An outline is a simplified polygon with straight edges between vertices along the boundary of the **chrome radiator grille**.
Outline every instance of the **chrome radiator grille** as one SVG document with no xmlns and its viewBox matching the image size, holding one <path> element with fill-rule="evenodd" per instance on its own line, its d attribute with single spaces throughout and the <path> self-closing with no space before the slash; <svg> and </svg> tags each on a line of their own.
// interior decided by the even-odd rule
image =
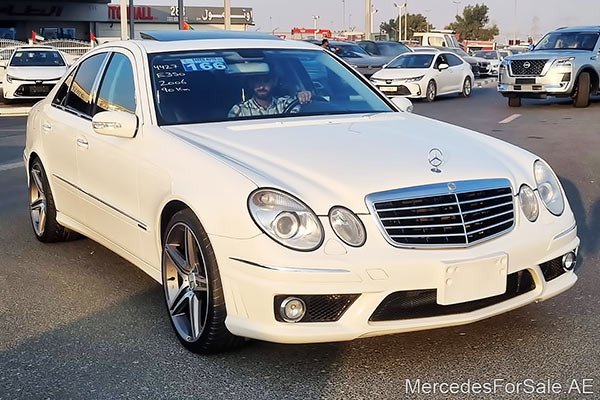
<svg viewBox="0 0 600 400">
<path fill-rule="evenodd" d="M 512 75 L 517 76 L 537 76 L 541 74 L 545 66 L 549 59 L 533 59 L 531 60 L 511 60 L 510 64 Z"/>
<path fill-rule="evenodd" d="M 385 237 L 392 245 L 400 247 L 466 247 L 498 236 L 511 230 L 514 225 L 514 201 L 510 182 L 505 179 L 492 179 L 430 185 L 367 195 L 367 203 Z"/>
</svg>

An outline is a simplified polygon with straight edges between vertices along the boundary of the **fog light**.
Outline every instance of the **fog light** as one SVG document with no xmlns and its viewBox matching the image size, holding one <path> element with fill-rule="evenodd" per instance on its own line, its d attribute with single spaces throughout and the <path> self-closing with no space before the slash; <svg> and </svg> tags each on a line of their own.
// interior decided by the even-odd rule
<svg viewBox="0 0 600 400">
<path fill-rule="evenodd" d="M 562 263 L 563 267 L 566 271 L 570 271 L 575 267 L 576 261 L 576 256 L 574 252 L 569 252 L 562 257 Z"/>
<path fill-rule="evenodd" d="M 305 302 L 301 299 L 296 297 L 288 297 L 281 302 L 280 309 L 280 313 L 283 320 L 287 322 L 298 322 L 304 317 L 306 310 Z"/>
</svg>

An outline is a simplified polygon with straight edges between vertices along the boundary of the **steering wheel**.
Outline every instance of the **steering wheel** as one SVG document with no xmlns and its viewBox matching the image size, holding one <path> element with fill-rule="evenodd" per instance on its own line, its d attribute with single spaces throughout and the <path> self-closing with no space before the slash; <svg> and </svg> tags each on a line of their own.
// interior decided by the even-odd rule
<svg viewBox="0 0 600 400">
<path fill-rule="evenodd" d="M 312 96 L 310 102 L 303 104 L 302 105 L 297 97 L 296 97 L 290 102 L 282 112 L 282 114 L 290 114 L 294 108 L 298 106 L 302 107 L 307 106 L 314 102 L 324 102 L 328 103 L 330 101 L 325 98 L 321 96 L 315 95 L 316 96 Z"/>
</svg>

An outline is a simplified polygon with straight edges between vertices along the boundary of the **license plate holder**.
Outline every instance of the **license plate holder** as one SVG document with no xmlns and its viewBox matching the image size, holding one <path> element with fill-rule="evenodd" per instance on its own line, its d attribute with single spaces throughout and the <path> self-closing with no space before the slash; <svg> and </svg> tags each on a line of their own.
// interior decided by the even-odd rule
<svg viewBox="0 0 600 400">
<path fill-rule="evenodd" d="M 30 92 L 33 94 L 43 94 L 45 95 L 49 93 L 48 87 L 44 85 L 38 85 L 40 86 L 34 85 L 30 87 Z"/>
<path fill-rule="evenodd" d="M 383 86 L 379 89 L 383 92 L 396 92 L 398 91 L 398 87 L 396 86 Z"/>
<path fill-rule="evenodd" d="M 497 253 L 492 255 L 475 259 L 468 260 L 444 262 L 437 291 L 437 303 L 441 305 L 447 305 L 460 303 L 477 300 L 502 294 L 506 292 L 508 269 L 508 255 L 505 253 Z"/>
</svg>

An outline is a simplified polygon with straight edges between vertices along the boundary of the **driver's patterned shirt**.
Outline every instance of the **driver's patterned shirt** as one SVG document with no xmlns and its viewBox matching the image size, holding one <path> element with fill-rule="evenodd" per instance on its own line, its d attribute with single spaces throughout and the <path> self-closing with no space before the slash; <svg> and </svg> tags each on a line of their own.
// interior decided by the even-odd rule
<svg viewBox="0 0 600 400">
<path fill-rule="evenodd" d="M 262 107 L 254 98 L 245 101 L 233 106 L 228 114 L 228 118 L 246 117 L 268 115 L 275 115 L 282 114 L 286 109 L 297 97 L 286 96 L 277 98 L 273 98 L 271 104 L 266 108 Z M 300 106 L 298 105 L 288 112 L 293 113 L 298 113 Z"/>
</svg>

